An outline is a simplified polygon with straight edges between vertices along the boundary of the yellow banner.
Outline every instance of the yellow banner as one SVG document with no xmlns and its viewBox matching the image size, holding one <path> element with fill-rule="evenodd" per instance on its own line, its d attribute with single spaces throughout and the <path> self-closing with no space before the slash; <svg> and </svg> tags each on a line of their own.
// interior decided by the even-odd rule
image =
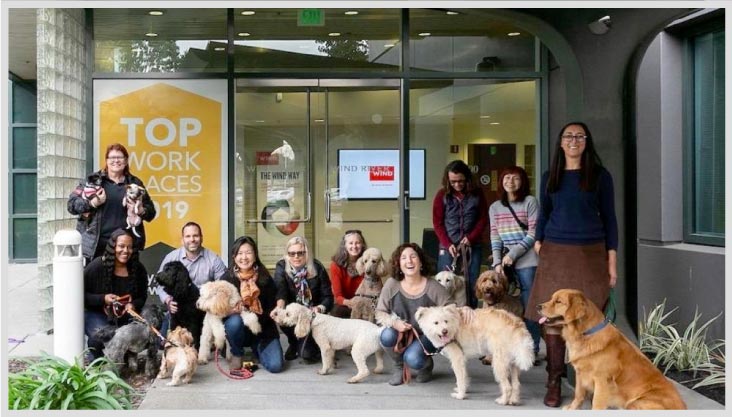
<svg viewBox="0 0 732 417">
<path fill-rule="evenodd" d="M 201 225 L 205 239 L 203 245 L 220 254 L 222 249 L 223 222 L 226 204 L 224 168 L 227 164 L 221 149 L 226 146 L 225 125 L 226 82 L 221 80 L 168 80 L 164 81 L 140 80 L 95 81 L 95 101 L 98 105 L 97 123 L 95 129 L 98 147 L 98 161 L 104 161 L 104 153 L 108 145 L 118 142 L 124 145 L 130 154 L 128 162 L 131 173 L 142 180 L 156 207 L 157 217 L 145 226 L 147 236 L 146 247 L 162 242 L 174 247 L 181 246 L 181 228 L 187 221 L 195 221 Z M 219 92 L 212 96 L 211 91 Z"/>
</svg>

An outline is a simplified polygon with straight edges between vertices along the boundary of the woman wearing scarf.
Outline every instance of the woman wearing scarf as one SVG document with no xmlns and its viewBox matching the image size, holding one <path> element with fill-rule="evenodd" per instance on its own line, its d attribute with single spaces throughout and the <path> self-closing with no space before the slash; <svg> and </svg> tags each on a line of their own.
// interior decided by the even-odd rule
<svg viewBox="0 0 732 417">
<path fill-rule="evenodd" d="M 328 313 L 333 306 L 333 296 L 330 279 L 325 269 L 321 263 L 310 255 L 307 240 L 303 237 L 296 236 L 290 239 L 285 246 L 285 253 L 283 259 L 276 264 L 274 278 L 277 288 L 277 306 L 284 308 L 289 303 L 296 302 L 310 308 L 312 311 L 323 314 Z M 293 360 L 299 356 L 307 363 L 320 362 L 320 350 L 310 335 L 298 340 L 294 333 L 294 327 L 281 327 L 282 331 L 287 337 L 289 346 L 285 354 L 285 360 Z"/>
<path fill-rule="evenodd" d="M 259 259 L 258 250 L 256 244 L 252 238 L 247 236 L 242 236 L 235 240 L 232 247 L 230 265 L 225 274 L 220 278 L 235 285 L 240 291 L 242 298 L 241 302 L 224 321 L 226 335 L 231 351 L 231 356 L 229 364 L 230 372 L 242 368 L 242 359 L 245 347 L 250 347 L 254 355 L 265 369 L 272 373 L 280 373 L 283 367 L 282 350 L 276 325 L 270 316 L 270 312 L 274 309 L 276 303 L 277 287 L 269 272 Z M 262 331 L 255 336 L 244 324 L 239 313 L 244 310 L 248 310 L 257 314 Z"/>
</svg>

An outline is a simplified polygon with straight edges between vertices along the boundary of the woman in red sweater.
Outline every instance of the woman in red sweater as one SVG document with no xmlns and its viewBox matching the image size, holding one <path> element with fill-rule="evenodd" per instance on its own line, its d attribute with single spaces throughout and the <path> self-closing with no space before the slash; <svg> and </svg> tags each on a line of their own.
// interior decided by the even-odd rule
<svg viewBox="0 0 732 417">
<path fill-rule="evenodd" d="M 350 301 L 363 279 L 363 275 L 359 275 L 355 268 L 356 263 L 367 247 L 365 240 L 360 230 L 347 230 L 342 238 L 336 253 L 332 258 L 332 262 L 330 266 L 330 276 L 333 294 L 335 299 L 335 305 L 331 312 L 331 315 L 343 318 L 350 318 L 351 310 L 349 306 Z"/>
</svg>

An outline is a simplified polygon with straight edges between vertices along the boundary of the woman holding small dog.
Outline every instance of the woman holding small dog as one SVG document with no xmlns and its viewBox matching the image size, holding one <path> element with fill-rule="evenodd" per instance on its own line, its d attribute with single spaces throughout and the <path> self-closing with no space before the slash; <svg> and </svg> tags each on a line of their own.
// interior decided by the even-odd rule
<svg viewBox="0 0 732 417">
<path fill-rule="evenodd" d="M 579 289 L 598 307 L 605 306 L 611 288 L 616 285 L 617 277 L 616 261 L 618 242 L 617 222 L 615 215 L 613 181 L 609 172 L 603 167 L 594 147 L 593 138 L 588 127 L 582 122 L 570 122 L 561 129 L 549 171 L 544 173 L 541 182 L 541 206 L 536 233 L 535 251 L 540 255 L 534 284 L 527 305 L 534 306 L 549 300 L 557 289 Z M 564 371 L 565 344 L 558 328 L 544 326 L 545 340 L 547 347 L 548 390 L 543 403 L 550 407 L 558 407 L 561 403 L 561 376 Z M 526 319 L 537 320 L 541 317 L 534 307 L 525 312 Z"/>
<path fill-rule="evenodd" d="M 88 338 L 87 342 L 92 357 L 97 358 L 103 355 L 104 343 L 96 337 L 97 330 L 110 325 L 119 327 L 130 322 L 132 318 L 127 314 L 130 310 L 140 312 L 145 304 L 148 293 L 147 271 L 139 260 L 139 254 L 133 243 L 134 239 L 130 231 L 123 229 L 116 229 L 106 244 L 104 254 L 94 259 L 84 270 L 84 320 L 85 334 Z"/>
<path fill-rule="evenodd" d="M 401 385 L 404 381 L 404 363 L 410 368 L 418 370 L 416 382 L 427 382 L 432 378 L 433 359 L 424 352 L 435 352 L 435 348 L 427 338 L 423 335 L 415 317 L 418 307 L 442 306 L 447 304 L 449 295 L 443 286 L 430 277 L 434 272 L 429 264 L 421 247 L 415 243 L 406 243 L 401 245 L 393 252 L 390 262 L 394 277 L 388 279 L 383 288 L 375 312 L 377 323 L 385 327 L 381 333 L 380 343 L 395 362 L 395 370 L 389 381 L 389 385 Z M 403 340 L 410 340 L 414 329 L 420 337 L 414 339 L 407 347 L 398 346 L 401 333 Z"/>
<path fill-rule="evenodd" d="M 275 323 L 269 315 L 276 305 L 277 287 L 269 272 L 259 258 L 257 245 L 251 237 L 243 236 L 236 239 L 232 245 L 230 266 L 221 278 L 231 283 L 243 294 L 242 301 L 224 320 L 224 326 L 231 353 L 229 365 L 231 372 L 242 368 L 242 359 L 245 347 L 251 347 L 254 354 L 265 369 L 272 373 L 280 373 L 283 367 L 282 349 L 279 339 L 279 333 Z M 262 331 L 255 335 L 245 326 L 240 313 L 244 308 L 257 314 Z M 251 294 L 254 298 L 249 298 L 246 294 Z"/>
<path fill-rule="evenodd" d="M 533 284 L 539 256 L 533 250 L 538 212 L 538 204 L 535 198 L 530 195 L 530 185 L 527 173 L 522 167 L 512 166 L 503 170 L 499 177 L 498 188 L 500 199 L 492 204 L 489 209 L 491 246 L 493 257 L 493 268 L 499 274 L 504 274 L 504 268 L 512 268 L 520 287 L 520 300 L 524 311 L 527 310 L 529 294 Z M 534 351 L 535 355 L 539 352 L 540 338 L 540 330 L 538 322 L 524 319 L 534 343 Z"/>
<path fill-rule="evenodd" d="M 365 240 L 360 230 L 347 230 L 342 238 L 336 253 L 332 258 L 332 262 L 330 266 L 330 276 L 335 304 L 331 313 L 331 315 L 342 318 L 349 318 L 351 314 L 351 309 L 348 304 L 353 297 L 364 278 L 364 275 L 359 273 L 356 268 L 356 262 L 363 254 L 367 247 Z"/>
<path fill-rule="evenodd" d="M 284 257 L 276 265 L 274 280 L 277 286 L 277 306 L 284 308 L 288 303 L 296 302 L 309 308 L 314 312 L 325 314 L 333 307 L 333 296 L 330 279 L 323 265 L 311 256 L 307 240 L 303 237 L 295 236 L 288 240 L 286 244 Z M 293 360 L 300 356 L 306 363 L 315 363 L 320 361 L 320 349 L 311 336 L 299 339 L 295 336 L 294 327 L 281 327 L 288 340 L 288 348 L 285 354 L 285 360 Z"/>
<path fill-rule="evenodd" d="M 442 181 L 442 187 L 437 193 L 433 201 L 433 226 L 439 241 L 438 271 L 445 270 L 455 263 L 456 258 L 461 257 L 466 284 L 467 302 L 470 307 L 476 308 L 478 302 L 474 288 L 479 274 L 482 255 L 481 237 L 487 225 L 487 216 L 488 206 L 481 190 L 475 185 L 470 167 L 461 160 L 454 160 L 447 165 L 444 171 Z"/>
<path fill-rule="evenodd" d="M 72 215 L 79 215 L 76 228 L 82 236 L 82 253 L 87 265 L 94 258 L 104 253 L 106 243 L 115 230 L 121 228 L 127 228 L 127 208 L 122 204 L 126 196 L 127 185 L 134 184 L 144 189 L 143 181 L 130 173 L 128 162 L 129 154 L 126 148 L 117 142 L 108 146 L 105 153 L 105 163 L 104 168 L 92 174 L 101 178 L 101 185 L 97 186 L 95 190 L 85 190 L 86 181 L 82 180 L 68 198 L 67 209 Z M 149 222 L 155 218 L 156 210 L 148 192 L 143 192 L 139 215 L 142 220 Z M 142 222 L 135 228 L 140 237 L 134 239 L 135 248 L 139 251 L 143 250 L 145 246 L 145 230 Z"/>
</svg>

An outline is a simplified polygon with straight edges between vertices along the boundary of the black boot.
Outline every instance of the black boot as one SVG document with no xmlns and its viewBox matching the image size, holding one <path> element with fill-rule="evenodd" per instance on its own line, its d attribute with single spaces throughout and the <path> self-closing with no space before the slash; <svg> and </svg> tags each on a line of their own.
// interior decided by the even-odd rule
<svg viewBox="0 0 732 417">
<path fill-rule="evenodd" d="M 547 352 L 546 358 L 547 362 L 546 369 L 548 374 L 547 387 L 547 392 L 544 398 L 544 404 L 549 407 L 559 407 L 561 404 L 561 379 L 563 372 L 566 376 L 565 363 L 564 364 L 565 353 L 565 343 L 561 336 L 557 334 L 547 334 L 545 337 Z"/>
</svg>

